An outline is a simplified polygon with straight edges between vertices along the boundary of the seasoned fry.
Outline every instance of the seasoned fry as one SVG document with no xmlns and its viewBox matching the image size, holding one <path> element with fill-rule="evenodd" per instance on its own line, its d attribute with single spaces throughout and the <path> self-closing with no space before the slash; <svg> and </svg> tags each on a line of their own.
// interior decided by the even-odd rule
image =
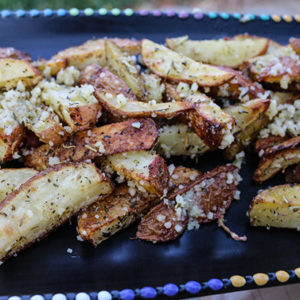
<svg viewBox="0 0 300 300">
<path fill-rule="evenodd" d="M 36 149 L 34 149 L 32 154 L 26 156 L 25 161 L 26 165 L 42 170 L 55 164 L 58 164 L 64 162 L 74 162 L 83 161 L 105 155 L 109 155 L 117 153 L 138 150 L 146 150 L 152 148 L 156 140 L 158 133 L 154 121 L 150 119 L 133 119 L 123 122 L 110 124 L 100 127 L 96 127 L 88 131 L 78 133 L 73 137 L 71 142 L 59 146 L 54 148 L 49 145 L 43 145 Z"/>
<path fill-rule="evenodd" d="M 165 86 L 162 82 L 161 78 L 158 76 L 154 74 L 144 72 L 141 74 L 144 86 L 144 97 L 147 101 L 148 102 L 154 100 L 158 103 L 162 102 L 163 94 Z"/>
<path fill-rule="evenodd" d="M 299 55 L 300 55 L 300 39 L 298 38 L 290 38 L 289 42 L 294 51 Z"/>
<path fill-rule="evenodd" d="M 261 183 L 266 180 L 270 178 L 280 171 L 285 169 L 289 166 L 300 162 L 300 136 L 298 136 L 277 144 L 265 150 L 262 156 L 258 166 L 254 174 L 253 178 L 257 183 Z"/>
<path fill-rule="evenodd" d="M 22 60 L 30 62 L 32 61 L 31 56 L 27 53 L 20 51 L 12 47 L 7 47 L 9 48 L 0 48 L 0 58 L 8 58 Z"/>
<path fill-rule="evenodd" d="M 48 60 L 40 59 L 34 63 L 36 67 L 40 72 L 44 72 L 46 68 L 49 68 L 49 72 L 51 76 L 56 76 L 59 71 L 67 67 L 67 60 L 63 58 L 59 58 L 55 59 L 52 59 Z"/>
<path fill-rule="evenodd" d="M 199 63 L 187 57 L 177 53 L 163 46 L 146 39 L 142 39 L 142 48 L 141 52 L 143 61 L 148 68 L 154 73 L 163 78 L 176 82 L 183 82 L 192 83 L 196 82 L 200 86 L 218 86 L 228 81 L 234 77 L 234 75 L 230 73 L 213 66 Z"/>
<path fill-rule="evenodd" d="M 299 230 L 300 226 L 300 184 L 286 184 L 284 185 L 280 185 L 264 190 L 257 195 L 253 200 L 250 206 L 249 214 L 250 222 L 251 226 L 263 226 L 267 228 L 271 227 L 286 228 L 290 228 Z"/>
<path fill-rule="evenodd" d="M 108 178 L 102 173 L 92 164 L 83 164 L 60 165 L 53 169 L 49 169 L 34 176 L 14 192 L 8 195 L 0 204 L 0 260 L 3 260 L 11 256 L 35 242 L 46 236 L 63 223 L 69 218 L 71 214 L 75 214 L 81 209 L 91 204 L 102 195 L 108 194 L 112 192 L 112 186 Z"/>
<path fill-rule="evenodd" d="M 150 209 L 160 199 L 147 196 L 136 192 L 133 194 L 129 187 L 125 184 L 119 184 L 110 196 L 102 197 L 96 202 L 80 213 L 78 220 L 77 230 L 83 240 L 89 240 L 95 247 L 119 231 L 127 227 L 141 217 L 143 213 Z"/>
<path fill-rule="evenodd" d="M 263 54 L 267 51 L 268 45 L 268 39 L 264 38 L 253 38 L 249 36 L 243 39 L 235 39 L 203 40 L 189 40 L 188 36 L 166 39 L 166 43 L 169 48 L 196 61 L 216 65 L 236 68 L 246 60 Z"/>
<path fill-rule="evenodd" d="M 263 138 L 259 138 L 256 142 L 254 146 L 255 152 L 258 153 L 263 152 L 267 149 L 277 144 L 285 141 L 289 139 L 291 137 L 285 136 L 284 137 L 278 136 L 268 136 L 270 137 Z"/>
</svg>

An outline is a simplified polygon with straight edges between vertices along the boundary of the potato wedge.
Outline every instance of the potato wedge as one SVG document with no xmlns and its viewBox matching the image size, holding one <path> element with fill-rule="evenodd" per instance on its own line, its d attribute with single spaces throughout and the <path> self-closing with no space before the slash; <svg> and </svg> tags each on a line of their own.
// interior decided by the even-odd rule
<svg viewBox="0 0 300 300">
<path fill-rule="evenodd" d="M 233 117 L 234 117 L 236 123 L 234 130 L 234 142 L 228 147 L 224 151 L 224 155 L 227 160 L 233 160 L 237 153 L 241 151 L 255 139 L 259 132 L 269 121 L 268 117 L 264 115 L 270 104 L 269 100 L 258 99 L 254 99 L 245 103 L 241 103 L 236 105 L 232 105 L 227 107 L 222 110 Z"/>
<path fill-rule="evenodd" d="M 82 239 L 90 242 L 95 246 L 96 246 L 116 233 L 132 224 L 159 201 L 159 198 L 153 198 L 137 193 L 133 196 L 130 192 L 130 188 L 125 184 L 119 184 L 110 196 L 102 197 L 96 202 L 80 213 L 78 217 L 77 230 Z"/>
<path fill-rule="evenodd" d="M 44 72 L 46 68 L 49 68 L 49 75 L 54 76 L 56 76 L 58 72 L 62 69 L 65 69 L 67 66 L 67 60 L 63 58 L 59 58 L 55 59 L 52 59 L 48 60 L 40 59 L 34 63 L 35 67 L 41 72 Z"/>
<path fill-rule="evenodd" d="M 285 181 L 288 183 L 300 183 L 300 163 L 297 164 L 289 167 L 285 170 Z"/>
<path fill-rule="evenodd" d="M 6 198 L 9 194 L 19 188 L 21 185 L 34 176 L 38 173 L 36 170 L 29 168 L 24 168 L 14 169 L 6 168 L 0 170 L 0 202 Z"/>
<path fill-rule="evenodd" d="M 271 227 L 286 228 L 296 229 L 299 230 L 300 226 L 300 184 L 286 184 L 284 185 L 274 186 L 259 193 L 252 201 L 249 212 L 250 224 L 253 226 L 263 226 L 267 228 Z"/>
<path fill-rule="evenodd" d="M 83 163 L 79 164 L 60 165 L 53 169 L 49 169 L 36 175 L 25 183 L 17 190 L 6 197 L 0 204 L 0 259 L 2 261 L 44 237 L 63 223 L 68 220 L 71 214 L 75 214 L 81 209 L 91 204 L 101 196 L 112 192 L 112 185 L 109 179 L 92 164 L 87 164 Z"/>
<path fill-rule="evenodd" d="M 16 87 L 19 81 L 21 81 L 25 87 L 31 87 L 37 84 L 42 78 L 40 72 L 36 69 L 28 62 L 24 60 L 13 59 L 9 58 L 0 58 L 0 89 L 8 90 Z"/>
<path fill-rule="evenodd" d="M 138 55 L 141 51 L 141 42 L 140 40 L 132 39 L 113 38 L 112 38 L 108 39 L 107 39 L 115 44 L 124 52 L 130 55 Z"/>
<path fill-rule="evenodd" d="M 200 86 L 218 86 L 228 81 L 234 77 L 234 75 L 226 71 L 220 69 L 216 67 L 200 63 L 197 62 L 187 57 L 177 53 L 163 46 L 146 39 L 142 39 L 142 48 L 141 52 L 143 61 L 148 68 L 154 73 L 163 78 L 176 82 L 183 82 L 192 83 L 196 82 Z"/>
<path fill-rule="evenodd" d="M 284 137 L 278 136 L 268 136 L 270 137 L 263 138 L 259 138 L 256 142 L 254 146 L 254 149 L 256 153 L 264 152 L 267 149 L 277 144 L 285 141 L 289 139 L 291 137 L 285 136 Z"/>
<path fill-rule="evenodd" d="M 42 100 L 45 104 L 50 106 L 61 119 L 75 132 L 85 130 L 94 127 L 98 119 L 101 108 L 97 100 L 94 96 L 94 88 L 89 85 L 84 85 L 80 87 L 70 87 L 59 85 L 53 82 L 43 82 L 40 88 L 44 89 L 42 95 Z"/>
<path fill-rule="evenodd" d="M 76 162 L 83 161 L 105 155 L 110 155 L 122 152 L 125 152 L 137 150 L 147 150 L 152 148 L 158 135 L 155 123 L 152 119 L 132 119 L 127 121 L 110 124 L 100 127 L 96 127 L 88 131 L 78 133 L 72 137 L 71 142 L 60 145 L 54 148 L 49 145 L 43 145 L 33 150 L 32 154 L 25 157 L 25 165 L 41 170 L 63 162 Z"/>
<path fill-rule="evenodd" d="M 285 169 L 289 166 L 300 162 L 300 136 L 298 136 L 277 144 L 265 150 L 257 168 L 254 173 L 253 179 L 258 183 L 261 183 L 266 180 L 270 178 L 280 171 Z"/>
<path fill-rule="evenodd" d="M 236 68 L 246 60 L 263 54 L 267 51 L 268 45 L 268 39 L 264 38 L 253 38 L 249 37 L 244 39 L 237 39 L 201 40 L 189 40 L 188 35 L 183 37 L 166 39 L 167 46 L 171 49 L 196 61 L 216 65 Z"/>
<path fill-rule="evenodd" d="M 114 42 L 107 40 L 106 43 L 106 48 L 107 62 L 110 69 L 121 78 L 124 80 L 133 93 L 141 99 L 144 97 L 144 93 L 142 81 L 141 77 L 139 73 L 139 70 L 136 64 L 135 59 L 133 61 L 132 56 L 122 52 L 121 48 L 117 46 Z"/>
<path fill-rule="evenodd" d="M 22 60 L 30 62 L 32 61 L 31 56 L 27 53 L 23 52 L 12 47 L 8 47 L 6 48 L 0 48 L 0 58 L 8 58 Z"/>
<path fill-rule="evenodd" d="M 209 151 L 210 149 L 204 142 L 195 132 L 192 128 L 189 128 L 186 124 L 180 123 L 178 124 L 170 125 L 166 125 L 161 128 L 160 132 L 156 146 L 157 151 L 163 155 L 164 157 L 169 158 L 172 156 L 178 156 L 182 155 L 186 156 L 190 156 L 193 158 L 198 155 L 201 155 Z"/>
<path fill-rule="evenodd" d="M 300 55 L 300 39 L 298 38 L 290 38 L 289 41 L 290 45 L 297 54 L 298 55 Z"/>
<path fill-rule="evenodd" d="M 95 91 L 95 95 L 102 106 L 109 111 L 118 116 L 121 116 L 125 118 L 134 117 L 132 118 L 141 117 L 151 117 L 155 118 L 158 117 L 171 118 L 183 112 L 190 110 L 194 108 L 194 104 L 186 102 L 157 103 L 147 103 L 139 101 L 132 101 L 131 99 L 127 99 L 122 93 L 114 93 L 107 91 L 98 89 Z"/>
<path fill-rule="evenodd" d="M 163 94 L 165 86 L 162 82 L 161 78 L 155 74 L 143 72 L 141 75 L 142 77 L 144 89 L 144 98 L 145 98 L 147 102 L 154 100 L 158 103 L 162 102 Z"/>
<path fill-rule="evenodd" d="M 169 178 L 169 174 L 168 169 L 163 158 L 156 154 L 149 151 L 133 151 L 124 153 L 107 156 L 107 162 L 112 169 L 118 174 L 124 177 L 129 181 L 133 181 L 139 190 L 143 192 L 147 192 L 154 195 L 159 196 L 163 196 L 167 189 Z"/>
</svg>

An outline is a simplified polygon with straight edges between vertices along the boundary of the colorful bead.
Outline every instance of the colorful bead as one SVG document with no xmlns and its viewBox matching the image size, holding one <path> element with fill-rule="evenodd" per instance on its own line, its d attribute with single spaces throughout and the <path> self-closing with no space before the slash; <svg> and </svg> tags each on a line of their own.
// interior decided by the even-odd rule
<svg viewBox="0 0 300 300">
<path fill-rule="evenodd" d="M 94 10 L 91 8 L 85 8 L 87 9 L 83 9 L 85 10 L 83 11 L 86 16 L 90 16 L 94 14 Z"/>
<path fill-rule="evenodd" d="M 222 12 L 221 14 L 220 12 L 220 17 L 226 20 L 229 19 L 230 15 L 228 13 L 224 12 Z"/>
<path fill-rule="evenodd" d="M 267 284 L 267 283 L 269 280 L 269 278 L 267 274 L 263 273 L 257 273 L 253 275 L 254 282 L 259 286 L 263 286 L 263 285 Z"/>
<path fill-rule="evenodd" d="M 20 9 L 21 10 L 17 10 L 15 13 L 17 17 L 21 17 L 25 16 L 26 12 L 24 10 Z"/>
<path fill-rule="evenodd" d="M 67 13 L 65 9 L 58 9 L 56 12 L 58 16 L 62 17 L 66 15 L 66 13 Z"/>
<path fill-rule="evenodd" d="M 119 16 L 121 14 L 121 10 L 118 8 L 114 8 L 111 10 L 111 14 L 115 16 Z"/>
<path fill-rule="evenodd" d="M 265 14 L 261 14 L 260 16 L 261 20 L 266 21 L 268 21 L 270 19 L 269 15 Z"/>
<path fill-rule="evenodd" d="M 213 290 L 219 290 L 223 288 L 223 282 L 221 280 L 217 279 L 213 278 L 215 279 L 210 279 L 208 282 L 208 286 Z"/>
<path fill-rule="evenodd" d="M 150 13 L 146 10 L 140 10 L 139 13 L 141 16 L 146 16 Z"/>
<path fill-rule="evenodd" d="M 77 294 L 76 295 L 75 300 L 90 300 L 90 297 L 87 293 L 81 292 Z"/>
<path fill-rule="evenodd" d="M 300 268 L 296 268 L 294 271 L 297 277 L 300 279 Z"/>
<path fill-rule="evenodd" d="M 154 10 L 153 12 L 152 10 L 152 15 L 156 17 L 160 17 L 162 14 L 162 12 L 158 10 Z"/>
<path fill-rule="evenodd" d="M 298 14 L 297 13 L 294 17 L 297 22 L 300 22 L 300 15 Z"/>
<path fill-rule="evenodd" d="M 292 22 L 293 18 L 289 15 L 286 14 L 284 15 L 283 16 L 284 21 L 289 22 L 287 23 Z"/>
<path fill-rule="evenodd" d="M 283 283 L 284 282 L 288 281 L 290 276 L 289 275 L 286 271 L 279 270 L 281 271 L 278 271 L 274 274 L 276 274 L 276 277 L 278 281 Z"/>
<path fill-rule="evenodd" d="M 166 16 L 170 17 L 174 17 L 176 14 L 176 12 L 172 10 L 170 10 L 166 12 Z"/>
<path fill-rule="evenodd" d="M 79 9 L 75 8 L 71 8 L 69 12 L 71 16 L 78 16 L 80 12 Z"/>
<path fill-rule="evenodd" d="M 122 300 L 133 300 L 135 298 L 135 294 L 133 290 L 131 289 L 125 289 L 121 291 L 120 291 L 119 295 Z"/>
<path fill-rule="evenodd" d="M 189 17 L 189 13 L 185 12 L 179 12 L 178 15 L 179 18 L 184 19 L 188 18 Z"/>
<path fill-rule="evenodd" d="M 103 16 L 107 14 L 107 10 L 104 8 L 100 8 L 98 11 L 99 15 L 102 15 Z"/>
<path fill-rule="evenodd" d="M 52 300 L 67 300 L 67 297 L 63 294 L 60 293 L 53 295 Z"/>
<path fill-rule="evenodd" d="M 231 282 L 234 287 L 242 287 L 246 284 L 246 280 L 243 276 L 235 275 L 233 276 L 231 276 L 230 279 Z"/>
<path fill-rule="evenodd" d="M 40 12 L 36 9 L 32 9 L 32 11 L 31 9 L 29 13 L 31 17 L 35 17 L 39 16 Z"/>
<path fill-rule="evenodd" d="M 157 292 L 154 288 L 150 287 L 145 287 L 141 289 L 140 292 L 141 297 L 148 299 L 152 299 L 156 297 L 157 293 Z"/>
<path fill-rule="evenodd" d="M 7 299 L 9 300 L 21 300 L 21 297 L 17 296 L 12 296 Z"/>
<path fill-rule="evenodd" d="M 100 291 L 97 296 L 98 298 L 98 300 L 110 300 L 112 299 L 112 295 L 107 291 Z"/>
<path fill-rule="evenodd" d="M 199 293 L 202 288 L 201 284 L 195 281 L 190 281 L 186 283 L 185 286 L 186 291 L 192 294 L 194 294 Z"/>
<path fill-rule="evenodd" d="M 12 13 L 8 10 L 2 10 L 1 12 L 1 16 L 4 18 L 9 17 L 11 14 Z"/>
<path fill-rule="evenodd" d="M 213 12 L 209 12 L 208 15 L 208 17 L 213 19 L 217 18 L 217 13 Z"/>
<path fill-rule="evenodd" d="M 198 19 L 198 20 L 203 18 L 203 13 L 199 12 L 195 13 L 194 14 L 194 18 L 197 19 Z"/>
<path fill-rule="evenodd" d="M 239 13 L 234 13 L 232 16 L 237 19 L 240 19 L 241 18 L 241 14 Z"/>
<path fill-rule="evenodd" d="M 274 22 L 280 22 L 281 21 L 281 17 L 280 16 L 275 14 L 276 15 L 272 15 L 272 18 Z"/>
<path fill-rule="evenodd" d="M 164 294 L 170 297 L 174 296 L 178 293 L 179 289 L 177 285 L 170 283 L 165 285 L 164 284 L 163 290 Z"/>
<path fill-rule="evenodd" d="M 134 13 L 134 12 L 131 8 L 128 8 L 124 9 L 124 15 L 128 16 L 132 16 Z"/>
<path fill-rule="evenodd" d="M 35 295 L 31 297 L 30 296 L 30 300 L 44 300 L 44 297 L 41 295 Z"/>
<path fill-rule="evenodd" d="M 53 10 L 48 8 L 46 9 L 44 9 L 43 14 L 44 16 L 48 17 L 52 15 L 53 14 Z"/>
</svg>

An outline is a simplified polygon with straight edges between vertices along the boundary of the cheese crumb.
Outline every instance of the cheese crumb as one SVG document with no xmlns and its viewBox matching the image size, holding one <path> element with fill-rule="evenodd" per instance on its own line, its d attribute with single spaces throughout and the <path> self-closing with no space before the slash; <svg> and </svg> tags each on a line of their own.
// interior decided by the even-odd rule
<svg viewBox="0 0 300 300">
<path fill-rule="evenodd" d="M 172 223 L 169 221 L 164 224 L 165 228 L 170 229 L 172 227 Z"/>
<path fill-rule="evenodd" d="M 140 128 L 141 127 L 141 123 L 139 122 L 133 122 L 131 126 L 136 128 Z"/>
</svg>

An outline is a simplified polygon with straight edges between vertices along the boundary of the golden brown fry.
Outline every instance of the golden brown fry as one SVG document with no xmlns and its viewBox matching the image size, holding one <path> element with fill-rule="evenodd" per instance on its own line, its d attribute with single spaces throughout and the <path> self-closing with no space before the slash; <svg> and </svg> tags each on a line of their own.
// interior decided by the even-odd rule
<svg viewBox="0 0 300 300">
<path fill-rule="evenodd" d="M 0 58 L 9 58 L 13 59 L 24 60 L 30 62 L 32 61 L 31 56 L 27 53 L 23 52 L 11 47 L 7 47 L 9 48 L 0 48 Z"/>
<path fill-rule="evenodd" d="M 39 60 L 35 62 L 35 65 L 38 70 L 42 72 L 47 68 L 51 69 L 50 70 L 50 75 L 52 76 L 56 76 L 59 71 L 67 67 L 67 63 L 66 59 L 62 58 L 58 58 L 56 59 L 52 59 L 48 60 L 40 59 Z"/>
<path fill-rule="evenodd" d="M 285 141 L 289 139 L 291 137 L 285 136 L 284 137 L 278 136 L 268 136 L 270 137 L 263 138 L 259 138 L 256 142 L 254 146 L 255 152 L 258 153 L 263 150 L 264 151 L 269 148 L 272 147 L 277 144 Z"/>
<path fill-rule="evenodd" d="M 300 39 L 298 38 L 293 38 L 293 37 L 289 39 L 289 42 L 294 51 L 299 55 L 300 55 Z"/>
</svg>

